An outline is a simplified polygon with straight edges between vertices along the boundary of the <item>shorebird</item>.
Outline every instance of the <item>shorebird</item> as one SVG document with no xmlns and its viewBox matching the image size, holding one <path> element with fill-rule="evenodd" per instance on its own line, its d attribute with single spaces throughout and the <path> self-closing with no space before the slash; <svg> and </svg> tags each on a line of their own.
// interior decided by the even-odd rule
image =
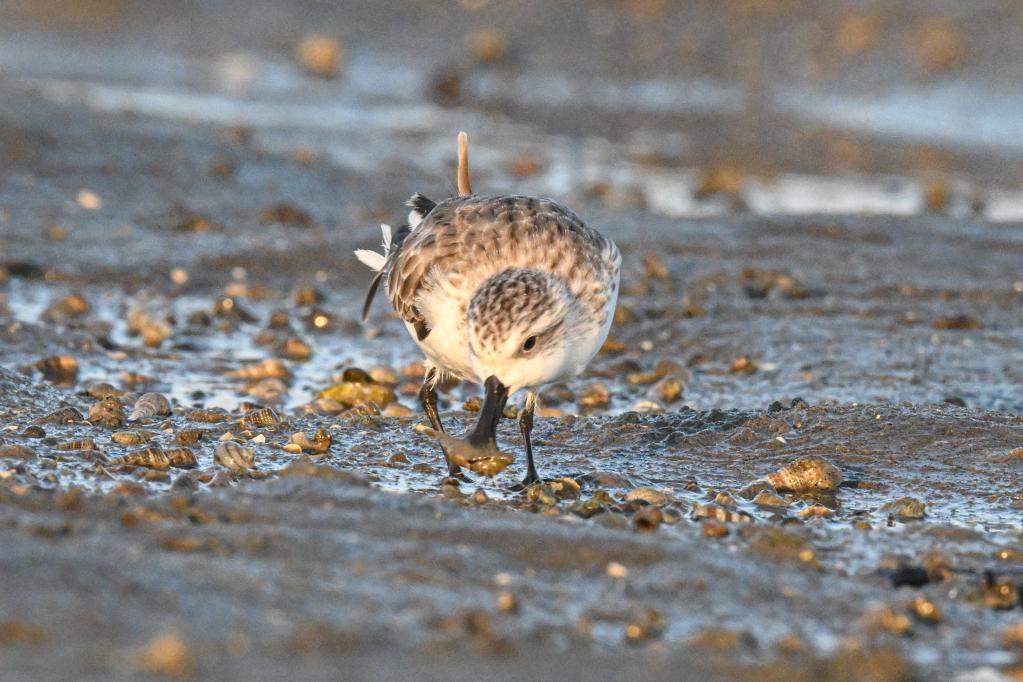
<svg viewBox="0 0 1023 682">
<path fill-rule="evenodd" d="M 512 461 L 497 450 L 496 431 L 508 398 L 520 390 L 526 393 L 518 419 L 527 457 L 527 469 L 522 488 L 538 481 L 530 440 L 538 391 L 542 386 L 580 374 L 602 345 L 609 332 L 619 291 L 621 254 L 615 244 L 587 225 L 566 207 L 551 199 L 512 195 L 474 195 L 469 187 L 466 134 L 459 134 L 458 195 L 438 202 L 417 193 L 408 201 L 408 222 L 393 233 L 383 224 L 383 253 L 358 249 L 356 257 L 375 271 L 362 312 L 365 320 L 379 283 L 384 280 L 390 302 L 426 358 L 427 370 L 419 397 L 433 429 L 422 429 L 438 438 L 451 476 L 458 477 L 462 466 L 484 473 L 495 473 Z M 438 413 L 435 386 L 445 374 L 484 385 L 485 397 L 474 428 L 462 440 L 446 435 Z"/>
</svg>

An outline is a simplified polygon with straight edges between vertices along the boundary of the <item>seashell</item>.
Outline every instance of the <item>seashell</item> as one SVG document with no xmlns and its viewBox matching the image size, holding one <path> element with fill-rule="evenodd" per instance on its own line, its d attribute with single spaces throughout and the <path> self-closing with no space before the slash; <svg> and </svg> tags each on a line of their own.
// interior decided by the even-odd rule
<svg viewBox="0 0 1023 682">
<path fill-rule="evenodd" d="M 189 445 L 197 443 L 205 435 L 206 431 L 203 429 L 184 429 L 176 433 L 172 443 L 184 445 Z"/>
<path fill-rule="evenodd" d="M 647 400 L 643 399 L 638 401 L 631 406 L 630 405 L 629 411 L 633 412 L 650 414 L 657 413 L 663 413 L 665 410 L 664 406 L 657 402 L 652 400 Z"/>
<path fill-rule="evenodd" d="M 256 382 L 246 387 L 247 394 L 253 396 L 261 401 L 269 403 L 278 402 L 282 396 L 288 392 L 288 386 L 282 379 L 274 378 L 267 378 Z"/>
<path fill-rule="evenodd" d="M 761 490 L 755 497 L 753 500 L 754 503 L 760 506 L 772 508 L 784 508 L 789 506 L 789 502 L 782 497 L 768 490 Z"/>
<path fill-rule="evenodd" d="M 93 439 L 89 438 L 81 439 L 68 441 L 57 446 L 57 449 L 66 451 L 73 450 L 96 450 L 96 445 Z"/>
<path fill-rule="evenodd" d="M 24 438 L 30 438 L 37 439 L 46 437 L 46 431 L 37 425 L 30 425 L 23 429 L 22 432 L 18 435 Z"/>
<path fill-rule="evenodd" d="M 817 504 L 813 504 L 798 511 L 797 516 L 804 519 L 823 517 L 829 517 L 833 515 L 833 511 L 823 505 Z"/>
<path fill-rule="evenodd" d="M 557 499 L 553 491 L 546 483 L 537 483 L 528 487 L 525 492 L 525 498 L 531 502 L 535 502 L 549 506 L 553 506 L 557 504 Z"/>
<path fill-rule="evenodd" d="M 573 513 L 583 518 L 589 518 L 606 510 L 604 504 L 600 501 L 594 498 L 590 498 L 585 500 L 581 500 L 573 504 L 569 509 Z"/>
<path fill-rule="evenodd" d="M 36 457 L 36 453 L 31 449 L 25 446 L 18 444 L 10 444 L 6 445 L 0 445 L 0 459 L 7 458 L 32 459 Z"/>
<path fill-rule="evenodd" d="M 84 422 L 85 418 L 79 410 L 70 406 L 66 406 L 41 417 L 34 422 L 37 425 L 50 423 L 55 424 L 71 424 Z"/>
<path fill-rule="evenodd" d="M 74 357 L 66 355 L 62 355 L 44 358 L 35 363 L 34 367 L 40 371 L 46 380 L 56 383 L 73 383 L 77 375 L 79 368 L 78 362 Z"/>
<path fill-rule="evenodd" d="M 302 451 L 312 454 L 322 455 L 328 451 L 332 442 L 332 438 L 329 432 L 324 429 L 318 429 L 315 433 L 312 439 L 309 439 L 304 432 L 299 432 L 292 435 L 289 440 L 289 443 L 298 445 Z"/>
<path fill-rule="evenodd" d="M 143 444 L 150 441 L 156 435 L 150 432 L 140 431 L 118 431 L 111 434 L 111 441 L 121 445 L 128 445 Z"/>
<path fill-rule="evenodd" d="M 329 398 L 318 398 L 311 403 L 313 410 L 321 414 L 332 415 L 338 414 L 347 409 L 344 405 L 336 400 Z"/>
<path fill-rule="evenodd" d="M 129 421 L 135 421 L 147 418 L 163 416 L 169 416 L 171 413 L 171 407 L 169 402 L 165 396 L 160 393 L 154 392 L 147 392 L 140 397 L 135 403 L 132 411 L 129 417 Z"/>
<path fill-rule="evenodd" d="M 239 425 L 243 428 L 262 428 L 276 426 L 282 421 L 276 411 L 268 407 L 264 407 L 247 412 L 239 421 Z"/>
<path fill-rule="evenodd" d="M 268 327 L 272 329 L 286 329 L 290 328 L 290 322 L 289 317 L 286 311 L 279 309 L 275 309 L 270 314 L 268 321 Z"/>
<path fill-rule="evenodd" d="M 172 448 L 164 450 L 166 456 L 171 467 L 180 468 L 191 468 L 195 467 L 197 463 L 195 454 L 191 449 L 182 447 Z"/>
<path fill-rule="evenodd" d="M 843 479 L 842 471 L 836 466 L 819 457 L 808 456 L 799 458 L 781 469 L 766 476 L 765 480 L 774 486 L 778 492 L 833 492 L 837 490 Z"/>
<path fill-rule="evenodd" d="M 682 396 L 685 386 L 683 382 L 676 376 L 665 376 L 654 385 L 653 390 L 663 403 L 670 404 L 675 402 Z"/>
<path fill-rule="evenodd" d="M 311 286 L 305 285 L 297 290 L 295 296 L 295 305 L 300 306 L 306 306 L 318 304 L 326 301 L 326 296 L 320 291 Z"/>
<path fill-rule="evenodd" d="M 291 360 L 298 361 L 306 361 L 312 356 L 312 348 L 304 341 L 298 338 L 289 338 L 281 345 L 281 351 L 285 357 Z"/>
<path fill-rule="evenodd" d="M 276 358 L 269 358 L 262 361 L 247 365 L 241 368 L 228 373 L 229 378 L 255 381 L 270 378 L 276 378 L 286 380 L 291 380 L 292 374 L 284 362 Z"/>
<path fill-rule="evenodd" d="M 77 293 L 72 293 L 50 304 L 42 313 L 42 318 L 49 322 L 60 323 L 72 318 L 79 318 L 89 313 L 91 309 L 90 305 L 84 297 Z"/>
<path fill-rule="evenodd" d="M 378 366 L 370 369 L 369 373 L 370 377 L 373 382 L 390 386 L 396 386 L 401 382 L 397 372 L 393 368 L 382 366 Z"/>
<path fill-rule="evenodd" d="M 580 406 L 590 408 L 606 407 L 610 403 L 611 397 L 610 391 L 604 384 L 598 383 L 587 385 L 582 391 L 578 401 Z"/>
<path fill-rule="evenodd" d="M 96 426 L 101 426 L 109 428 L 115 428 L 120 427 L 124 424 L 125 418 L 123 407 L 120 401 L 116 397 L 110 396 L 97 403 L 90 406 L 88 422 Z"/>
<path fill-rule="evenodd" d="M 255 455 L 254 450 L 231 441 L 225 441 L 216 446 L 214 453 L 214 462 L 234 472 L 244 471 L 253 468 Z"/>
<path fill-rule="evenodd" d="M 738 510 L 727 509 L 714 504 L 702 505 L 704 504 L 694 503 L 692 511 L 692 517 L 694 520 L 707 519 L 714 519 L 730 523 L 751 523 L 753 520 L 752 516 L 744 511 Z"/>
<path fill-rule="evenodd" d="M 901 520 L 917 520 L 925 518 L 925 504 L 921 501 L 912 497 L 903 497 L 887 503 L 882 506 L 881 511 L 885 512 L 892 515 Z"/>
<path fill-rule="evenodd" d="M 654 506 L 662 506 L 674 502 L 672 497 L 656 489 L 649 487 L 638 487 L 628 492 L 624 498 L 626 502 L 637 501 L 642 501 Z"/>
<path fill-rule="evenodd" d="M 129 334 L 141 336 L 145 345 L 149 347 L 157 347 L 165 340 L 171 336 L 173 330 L 166 320 L 153 316 L 141 309 L 133 309 L 128 312 L 126 320 Z"/>
<path fill-rule="evenodd" d="M 124 456 L 114 459 L 112 463 L 116 464 L 145 467 L 162 471 L 168 469 L 170 465 L 170 461 L 166 453 L 159 446 L 154 446 L 139 450 Z"/>
<path fill-rule="evenodd" d="M 124 395 L 124 391 L 115 388 L 112 384 L 105 382 L 91 382 L 86 388 L 86 395 L 97 400 L 101 400 L 107 397 L 120 397 Z"/>
<path fill-rule="evenodd" d="M 363 383 L 373 383 L 373 380 L 370 374 L 364 370 L 358 367 L 350 367 L 345 369 L 342 373 L 340 381 L 342 382 Z"/>
<path fill-rule="evenodd" d="M 377 384 L 343 381 L 321 391 L 316 397 L 335 400 L 347 407 L 370 404 L 374 404 L 382 408 L 398 400 L 395 392 L 389 387 Z"/>
<path fill-rule="evenodd" d="M 194 410 L 189 414 L 189 418 L 194 421 L 206 423 L 217 423 L 225 421 L 230 417 L 227 411 L 221 408 L 206 408 Z"/>
<path fill-rule="evenodd" d="M 411 409 L 398 403 L 392 403 L 385 408 L 381 413 L 381 416 L 388 418 L 399 418 L 412 416 L 414 413 Z"/>
<path fill-rule="evenodd" d="M 634 528 L 640 532 L 654 532 L 664 520 L 663 514 L 660 508 L 655 506 L 649 506 L 641 509 L 635 512 L 632 517 L 632 523 Z"/>
</svg>

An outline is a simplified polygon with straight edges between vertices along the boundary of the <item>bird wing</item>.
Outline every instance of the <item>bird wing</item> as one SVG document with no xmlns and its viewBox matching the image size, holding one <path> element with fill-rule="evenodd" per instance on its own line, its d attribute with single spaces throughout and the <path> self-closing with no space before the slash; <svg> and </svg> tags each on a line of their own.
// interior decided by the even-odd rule
<svg viewBox="0 0 1023 682">
<path fill-rule="evenodd" d="M 610 277 L 616 283 L 620 256 L 614 244 L 586 225 L 572 212 L 553 200 L 519 196 L 473 196 L 453 197 L 435 205 L 392 252 L 387 271 L 387 289 L 393 306 L 400 317 L 415 328 L 420 342 L 430 333 L 429 323 L 417 306 L 420 295 L 441 277 L 468 289 L 476 287 L 468 273 L 494 272 L 489 263 L 506 267 L 536 267 L 548 270 L 581 287 Z M 565 249 L 566 243 L 573 243 L 580 248 Z"/>
</svg>

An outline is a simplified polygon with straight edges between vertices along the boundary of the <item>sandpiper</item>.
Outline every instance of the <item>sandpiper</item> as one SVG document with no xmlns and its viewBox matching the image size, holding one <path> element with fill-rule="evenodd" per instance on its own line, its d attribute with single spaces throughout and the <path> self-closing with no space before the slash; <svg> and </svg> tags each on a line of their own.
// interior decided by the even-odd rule
<svg viewBox="0 0 1023 682">
<path fill-rule="evenodd" d="M 381 279 L 395 310 L 426 357 L 428 369 L 419 396 L 433 429 L 425 429 L 439 439 L 451 476 L 459 476 L 461 466 L 492 474 L 512 461 L 497 450 L 496 430 L 508 398 L 521 389 L 526 395 L 518 419 L 528 461 L 523 487 L 538 481 L 530 440 L 537 392 L 544 385 L 578 375 L 603 344 L 609 332 L 619 291 L 621 254 L 614 243 L 583 223 L 574 213 L 552 199 L 510 195 L 488 196 L 473 194 L 469 185 L 466 134 L 459 134 L 458 196 L 436 202 L 418 193 L 410 198 L 408 222 L 393 233 L 383 224 L 383 252 L 356 250 L 357 258 L 377 272 L 369 288 L 363 311 L 364 320 Z M 484 385 L 486 394 L 474 428 L 461 440 L 445 434 L 437 409 L 435 386 L 445 374 Z"/>
</svg>

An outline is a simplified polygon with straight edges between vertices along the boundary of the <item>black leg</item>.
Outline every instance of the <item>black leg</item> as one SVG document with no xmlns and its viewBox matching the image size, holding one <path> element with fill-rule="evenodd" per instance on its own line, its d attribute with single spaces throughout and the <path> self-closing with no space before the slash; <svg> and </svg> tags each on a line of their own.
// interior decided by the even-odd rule
<svg viewBox="0 0 1023 682">
<path fill-rule="evenodd" d="M 523 487 L 527 487 L 539 481 L 540 480 L 537 474 L 534 463 L 531 442 L 531 433 L 533 426 L 533 422 L 536 399 L 535 393 L 529 391 L 523 406 L 519 414 L 519 422 L 520 432 L 524 441 L 527 458 L 527 471 L 525 479 L 521 482 Z"/>
<path fill-rule="evenodd" d="M 445 432 L 437 408 L 437 401 L 434 387 L 436 380 L 437 368 L 429 368 L 419 394 L 424 411 L 435 431 Z M 457 477 L 461 474 L 459 467 L 453 463 L 445 447 L 441 445 L 450 476 Z"/>
</svg>

